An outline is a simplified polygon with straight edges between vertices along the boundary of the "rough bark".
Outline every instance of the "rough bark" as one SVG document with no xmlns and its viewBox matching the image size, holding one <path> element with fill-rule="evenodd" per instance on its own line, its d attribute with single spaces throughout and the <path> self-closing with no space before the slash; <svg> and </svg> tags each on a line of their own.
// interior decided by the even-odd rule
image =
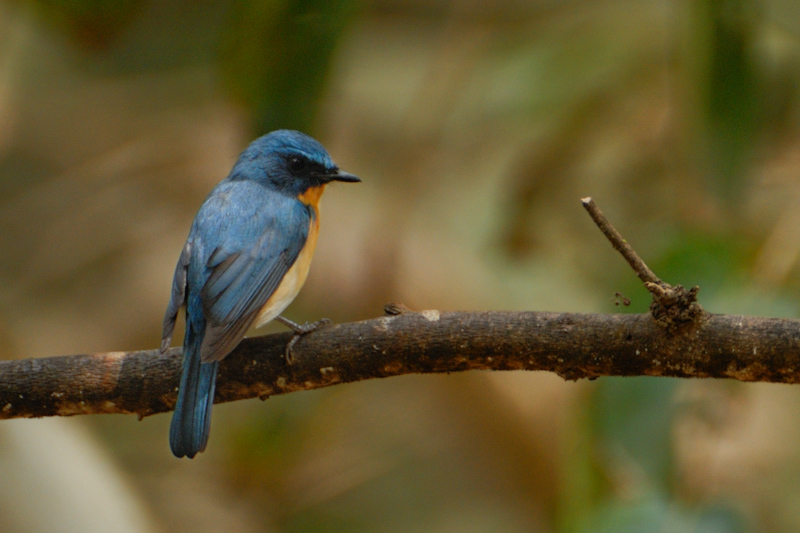
<svg viewBox="0 0 800 533">
<path fill-rule="evenodd" d="M 416 373 L 446 373 L 470 370 L 541 370 L 554 372 L 568 380 L 606 376 L 655 376 L 732 378 L 743 381 L 800 382 L 800 320 L 708 314 L 677 333 L 658 325 L 650 314 L 581 314 L 534 312 L 442 312 L 429 310 L 325 327 L 299 340 L 294 350 L 294 364 L 287 365 L 282 353 L 292 334 L 278 334 L 246 339 L 220 366 L 216 403 L 318 388 L 341 383 Z M 94 413 L 135 413 L 142 417 L 173 409 L 180 372 L 180 349 L 174 348 L 162 355 L 157 350 L 66 356 L 25 360 L 0 361 L 0 418 L 59 416 Z"/>
</svg>

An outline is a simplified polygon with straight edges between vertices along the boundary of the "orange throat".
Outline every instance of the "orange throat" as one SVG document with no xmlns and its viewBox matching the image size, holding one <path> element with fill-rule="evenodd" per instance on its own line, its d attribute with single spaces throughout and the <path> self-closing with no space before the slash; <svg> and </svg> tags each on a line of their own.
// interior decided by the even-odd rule
<svg viewBox="0 0 800 533">
<path fill-rule="evenodd" d="M 322 195 L 326 185 L 321 185 L 314 187 L 310 187 L 304 192 L 298 196 L 299 200 L 306 205 L 311 206 L 316 211 L 318 211 L 319 201 Z"/>
</svg>

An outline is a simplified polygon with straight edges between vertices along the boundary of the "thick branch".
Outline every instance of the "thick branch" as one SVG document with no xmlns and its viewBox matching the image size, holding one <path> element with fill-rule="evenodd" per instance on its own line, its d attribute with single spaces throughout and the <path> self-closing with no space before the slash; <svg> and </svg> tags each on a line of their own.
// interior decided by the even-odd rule
<svg viewBox="0 0 800 533">
<path fill-rule="evenodd" d="M 220 366 L 216 402 L 223 402 L 310 389 L 366 379 L 416 373 L 447 373 L 474 369 L 495 370 L 549 370 L 569 380 L 607 376 L 661 376 L 734 378 L 742 381 L 800 382 L 800 321 L 795 320 L 707 314 L 707 320 L 683 334 L 673 334 L 658 325 L 650 315 L 616 314 L 609 315 L 523 312 L 402 312 L 398 315 L 326 327 L 304 337 L 294 348 L 294 364 L 287 366 L 282 353 L 292 334 L 279 334 L 246 339 Z M 69 356 L 0 362 L 0 418 L 31 417 L 96 413 L 134 413 L 145 416 L 173 409 L 180 372 L 180 350 L 175 347 L 162 356 L 157 350 Z"/>
</svg>

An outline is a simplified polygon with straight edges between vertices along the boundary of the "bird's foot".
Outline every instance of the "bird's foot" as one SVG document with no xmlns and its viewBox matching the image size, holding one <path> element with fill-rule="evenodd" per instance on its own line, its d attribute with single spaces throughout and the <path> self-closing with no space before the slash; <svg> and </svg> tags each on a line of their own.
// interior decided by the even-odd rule
<svg viewBox="0 0 800 533">
<path fill-rule="evenodd" d="M 293 360 L 293 356 L 292 352 L 294 346 L 301 337 L 318 329 L 323 326 L 333 324 L 330 319 L 324 318 L 314 322 L 301 325 L 294 322 L 279 315 L 276 320 L 294 331 L 294 335 L 287 345 L 284 353 L 285 359 L 287 364 L 292 364 Z"/>
</svg>

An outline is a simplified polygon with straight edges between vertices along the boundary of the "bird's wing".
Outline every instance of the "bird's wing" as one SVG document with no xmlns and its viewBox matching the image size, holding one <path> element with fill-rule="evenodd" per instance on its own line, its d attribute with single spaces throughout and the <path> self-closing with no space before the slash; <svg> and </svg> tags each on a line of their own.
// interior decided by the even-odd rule
<svg viewBox="0 0 800 533">
<path fill-rule="evenodd" d="M 215 231 L 217 246 L 205 246 L 210 252 L 204 266 L 207 276 L 200 290 L 203 312 L 206 319 L 206 327 L 201 349 L 201 362 L 221 360 L 237 345 L 295 261 L 306 242 L 312 217 L 308 209 L 298 201 L 272 198 L 268 205 L 261 205 L 248 215 L 229 218 Z"/>
<path fill-rule="evenodd" d="M 172 285 L 171 296 L 163 321 L 163 328 L 161 348 L 161 353 L 165 352 L 170 345 L 179 309 L 185 304 L 188 265 L 191 254 L 191 248 L 190 243 L 188 240 L 183 249 L 175 269 Z"/>
</svg>

